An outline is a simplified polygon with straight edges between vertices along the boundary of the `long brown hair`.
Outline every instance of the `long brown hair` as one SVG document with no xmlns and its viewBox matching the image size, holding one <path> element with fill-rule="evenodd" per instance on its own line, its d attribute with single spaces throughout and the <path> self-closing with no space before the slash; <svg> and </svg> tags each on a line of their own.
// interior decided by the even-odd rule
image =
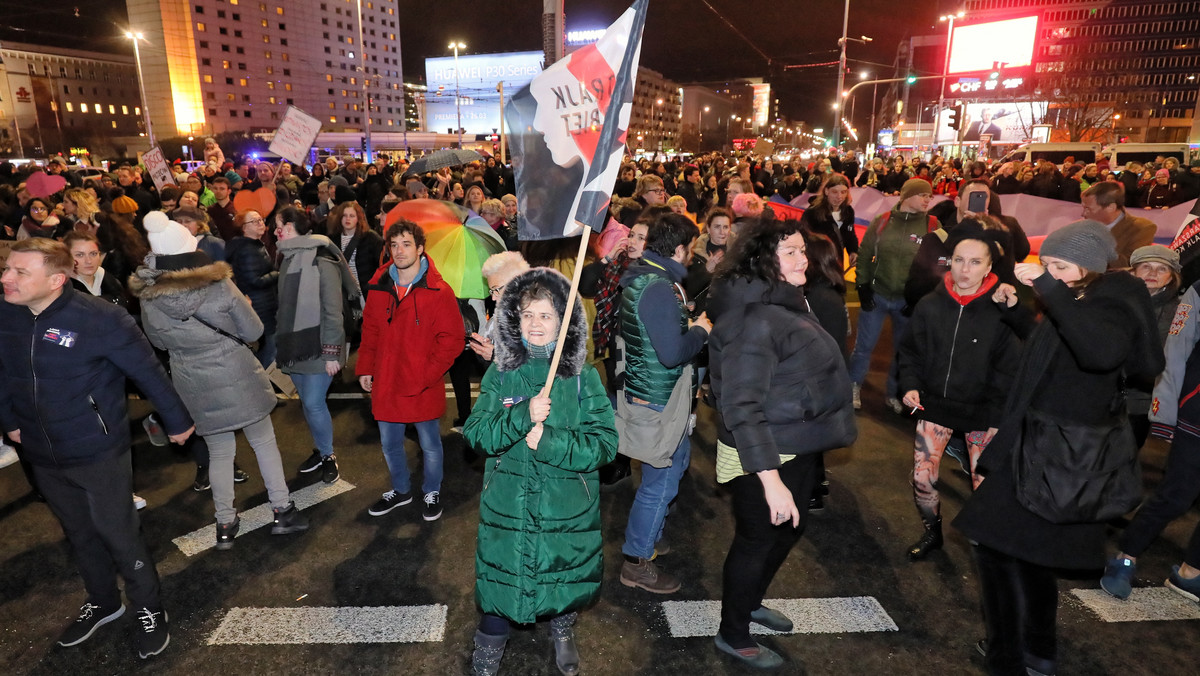
<svg viewBox="0 0 1200 676">
<path fill-rule="evenodd" d="M 346 210 L 355 210 L 357 217 L 356 232 L 369 230 L 370 226 L 363 208 L 358 202 L 351 200 L 337 205 L 330 213 L 327 218 L 327 228 L 331 238 L 336 243 L 343 234 L 342 218 Z"/>
<path fill-rule="evenodd" d="M 133 226 L 132 214 L 114 212 L 109 215 L 108 226 L 111 231 L 113 246 L 113 250 L 119 250 L 134 267 L 138 266 L 150 252 L 150 248 L 145 239 Z"/>
<path fill-rule="evenodd" d="M 805 230 L 804 235 L 807 248 L 808 268 L 808 285 L 820 279 L 825 280 L 839 293 L 843 295 L 846 291 L 846 284 L 839 250 L 832 240 L 826 235 Z"/>
</svg>

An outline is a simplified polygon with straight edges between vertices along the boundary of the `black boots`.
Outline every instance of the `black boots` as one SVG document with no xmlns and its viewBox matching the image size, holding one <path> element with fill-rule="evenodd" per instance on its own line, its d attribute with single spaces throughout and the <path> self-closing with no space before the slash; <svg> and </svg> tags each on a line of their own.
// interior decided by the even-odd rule
<svg viewBox="0 0 1200 676">
<path fill-rule="evenodd" d="M 294 502 L 289 502 L 286 509 L 273 508 L 274 521 L 270 533 L 273 535 L 282 535 L 306 531 L 309 527 L 309 523 L 306 517 L 302 515 L 296 507 Z"/>
<path fill-rule="evenodd" d="M 579 673 L 579 654 L 574 640 L 573 627 L 577 618 L 577 613 L 570 612 L 551 619 L 550 624 L 550 633 L 554 648 L 556 665 L 561 673 L 565 676 L 573 676 Z"/>
<path fill-rule="evenodd" d="M 934 550 L 942 548 L 944 542 L 942 531 L 942 522 L 940 516 L 931 524 L 926 524 L 926 528 L 925 532 L 919 540 L 908 549 L 908 556 L 911 561 L 916 561 L 924 559 L 928 554 Z"/>
<path fill-rule="evenodd" d="M 472 673 L 477 676 L 496 676 L 505 648 L 508 637 L 485 634 L 477 630 L 474 641 L 475 647 L 472 657 Z"/>
</svg>

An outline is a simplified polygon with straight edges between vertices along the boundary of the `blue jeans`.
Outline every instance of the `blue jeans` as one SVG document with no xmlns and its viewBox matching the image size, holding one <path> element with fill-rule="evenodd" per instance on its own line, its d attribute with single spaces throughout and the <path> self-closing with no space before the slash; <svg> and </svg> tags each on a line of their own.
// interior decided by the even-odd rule
<svg viewBox="0 0 1200 676">
<path fill-rule="evenodd" d="M 333 454 L 333 429 L 331 416 L 326 399 L 333 377 L 324 372 L 316 374 L 290 374 L 291 379 L 296 388 L 302 404 L 302 409 L 316 448 L 323 458 Z"/>
<path fill-rule="evenodd" d="M 649 559 L 653 556 L 656 542 L 661 538 L 670 502 L 676 497 L 680 481 L 688 467 L 690 459 L 690 438 L 685 434 L 671 457 L 671 466 L 658 469 L 642 462 L 642 478 L 631 509 L 625 533 L 625 542 L 622 548 L 623 553 L 629 556 Z M 645 405 L 653 410 L 662 411 L 664 407 L 659 405 Z"/>
<path fill-rule="evenodd" d="M 392 489 L 403 495 L 411 491 L 411 482 L 405 449 L 405 437 L 406 423 L 396 423 L 379 421 L 383 454 L 390 473 Z M 443 448 L 440 433 L 440 419 L 414 423 L 423 455 L 424 476 L 421 490 L 425 493 L 440 491 L 443 474 Z"/>
<path fill-rule="evenodd" d="M 875 299 L 875 308 L 870 311 L 861 311 L 858 317 L 858 322 L 855 345 L 849 361 L 849 374 L 853 383 L 862 385 L 869 369 L 871 355 L 875 348 L 885 320 L 890 317 L 892 323 L 893 355 L 889 358 L 885 397 L 896 397 L 898 388 L 896 364 L 894 354 L 909 320 L 900 313 L 906 302 L 902 298 L 892 299 L 876 294 Z"/>
<path fill-rule="evenodd" d="M 266 369 L 275 361 L 277 355 L 276 334 L 273 332 L 263 334 L 259 340 L 259 350 L 254 354 L 264 369 Z"/>
</svg>

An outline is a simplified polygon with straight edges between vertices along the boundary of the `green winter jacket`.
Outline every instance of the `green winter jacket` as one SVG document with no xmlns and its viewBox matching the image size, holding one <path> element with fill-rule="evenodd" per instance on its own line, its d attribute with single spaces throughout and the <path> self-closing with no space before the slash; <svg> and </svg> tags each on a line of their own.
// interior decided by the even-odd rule
<svg viewBox="0 0 1200 676">
<path fill-rule="evenodd" d="M 868 228 L 859 247 L 855 285 L 860 286 L 870 285 L 876 293 L 893 300 L 904 298 L 904 288 L 912 264 L 924 236 L 939 226 L 937 220 L 924 212 L 901 212 L 898 204 L 889 212 L 876 217 Z"/>
<path fill-rule="evenodd" d="M 530 359 L 513 371 L 501 372 L 493 363 L 481 382 L 480 395 L 462 431 L 469 445 L 487 456 L 481 500 L 476 563 L 476 600 L 481 610 L 523 624 L 588 606 L 598 598 L 603 570 L 597 469 L 615 458 L 618 444 L 612 407 L 596 370 L 588 365 L 575 377 L 556 377 L 551 390 L 551 408 L 537 452 L 528 448 L 524 437 L 532 428 L 528 400 L 544 385 L 549 367 L 548 359 Z"/>
</svg>

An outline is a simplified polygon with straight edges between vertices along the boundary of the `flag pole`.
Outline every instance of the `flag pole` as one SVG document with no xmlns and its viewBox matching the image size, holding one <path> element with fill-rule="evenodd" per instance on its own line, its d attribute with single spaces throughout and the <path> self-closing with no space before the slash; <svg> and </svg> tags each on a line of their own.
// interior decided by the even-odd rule
<svg viewBox="0 0 1200 676">
<path fill-rule="evenodd" d="M 541 396 L 548 396 L 560 362 L 577 297 L 580 278 L 592 230 L 589 225 L 583 224 L 581 240 L 574 267 L 569 294 L 557 338 L 557 342 L 550 366 L 545 385 L 541 392 Z"/>
</svg>

